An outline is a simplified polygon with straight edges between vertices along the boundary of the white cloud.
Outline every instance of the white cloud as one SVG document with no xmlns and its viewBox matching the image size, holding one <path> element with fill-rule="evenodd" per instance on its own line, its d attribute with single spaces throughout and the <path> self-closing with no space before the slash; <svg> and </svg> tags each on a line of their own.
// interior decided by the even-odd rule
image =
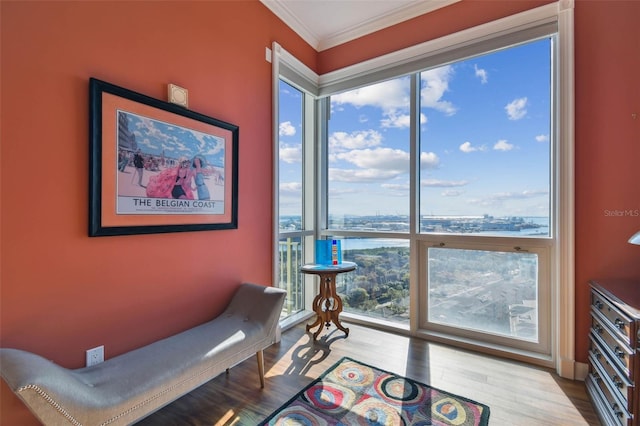
<svg viewBox="0 0 640 426">
<path fill-rule="evenodd" d="M 294 126 L 292 125 L 290 121 L 287 121 L 279 124 L 279 135 L 282 136 L 292 136 L 296 134 L 296 130 Z"/>
<path fill-rule="evenodd" d="M 382 128 L 408 128 L 410 125 L 410 114 L 398 114 L 397 111 L 390 111 L 385 114 L 387 118 L 382 119 L 380 122 Z M 427 117 L 424 113 L 420 113 L 420 125 L 427 124 Z"/>
<path fill-rule="evenodd" d="M 178 150 L 181 150 L 180 146 L 184 147 L 184 144 L 170 135 L 165 133 L 158 128 L 155 121 L 151 119 L 140 117 L 140 120 L 135 125 L 136 129 L 135 133 L 137 139 L 142 139 L 141 142 L 146 145 L 153 148 L 158 147 L 158 143 L 163 144 L 163 143 L 176 145 Z"/>
<path fill-rule="evenodd" d="M 279 184 L 279 190 L 282 195 L 300 195 L 302 191 L 302 184 L 299 182 L 284 182 Z"/>
<path fill-rule="evenodd" d="M 527 199 L 540 196 L 547 196 L 549 191 L 543 190 L 525 190 L 521 192 L 505 192 L 493 194 L 489 198 L 493 200 L 499 201 L 503 201 L 517 199 Z"/>
<path fill-rule="evenodd" d="M 523 118 L 527 113 L 527 109 L 526 109 L 528 101 L 526 97 L 522 97 L 524 98 L 519 98 L 514 100 L 510 103 L 505 106 L 505 109 L 510 120 L 518 120 Z"/>
<path fill-rule="evenodd" d="M 454 70 L 452 66 L 449 65 L 425 71 L 420 74 L 422 82 L 421 97 L 421 106 L 435 109 L 448 115 L 452 115 L 456 113 L 457 109 L 451 102 L 442 100 L 444 95 L 449 89 L 449 84 L 454 74 Z"/>
<path fill-rule="evenodd" d="M 506 202 L 516 200 L 526 200 L 541 197 L 548 197 L 549 192 L 546 190 L 526 190 L 519 192 L 504 192 L 492 194 L 482 199 L 472 199 L 468 200 L 469 203 L 487 207 L 494 206 L 498 206 L 502 205 Z"/>
<path fill-rule="evenodd" d="M 380 108 L 384 111 L 388 111 L 397 109 L 408 108 L 409 102 L 409 86 L 407 77 L 387 81 L 331 96 L 331 101 L 332 105 L 350 104 L 358 108 L 366 106 L 372 106 Z"/>
<path fill-rule="evenodd" d="M 281 143 L 279 149 L 279 156 L 280 160 L 290 164 L 295 163 L 300 163 L 302 159 L 302 148 L 300 144 L 294 145 L 288 145 Z"/>
<path fill-rule="evenodd" d="M 297 90 L 289 90 L 289 86 L 285 84 L 280 86 L 281 88 L 281 93 L 288 95 L 290 98 L 295 99 L 300 99 L 301 97 L 301 92 Z"/>
<path fill-rule="evenodd" d="M 460 151 L 467 153 L 473 152 L 477 150 L 477 148 L 472 147 L 470 142 L 467 141 L 462 144 L 459 146 Z"/>
<path fill-rule="evenodd" d="M 493 149 L 495 150 L 504 151 L 509 151 L 513 149 L 514 145 L 507 142 L 507 140 L 500 140 L 494 145 Z"/>
<path fill-rule="evenodd" d="M 477 64 L 474 64 L 475 76 L 479 78 L 482 84 L 486 84 L 488 81 L 488 74 L 486 70 L 484 69 L 478 68 Z"/>
<path fill-rule="evenodd" d="M 457 197 L 462 195 L 463 193 L 464 195 L 464 191 L 458 190 L 446 190 L 442 192 L 441 191 L 441 195 L 445 197 Z"/>
<path fill-rule="evenodd" d="M 180 156 L 191 157 L 197 153 L 208 155 L 215 155 L 224 149 L 224 139 L 219 137 L 209 135 L 195 130 L 183 129 L 177 128 L 173 126 L 164 126 L 155 120 L 139 117 L 134 124 L 135 128 L 134 133 L 139 144 L 145 152 L 155 152 L 164 151 L 165 155 L 176 158 Z M 191 138 L 184 135 L 189 135 L 196 140 L 195 144 L 185 142 Z"/>
<path fill-rule="evenodd" d="M 539 135 L 535 137 L 536 141 L 541 142 L 548 142 L 549 140 L 549 136 L 547 135 Z"/>
<path fill-rule="evenodd" d="M 408 76 L 391 80 L 331 96 L 331 106 L 337 110 L 344 104 L 350 104 L 357 108 L 371 106 L 381 108 L 384 115 L 383 126 L 396 128 L 398 124 L 404 124 L 404 121 L 399 121 L 408 110 L 410 97 L 409 92 L 410 88 Z M 454 74 L 452 66 L 448 65 L 421 73 L 422 84 L 421 97 L 421 106 L 435 109 L 449 115 L 454 114 L 458 109 L 450 102 L 442 99 L 444 95 L 449 89 L 449 84 Z M 426 122 L 426 117 L 421 117 L 421 123 Z"/>
<path fill-rule="evenodd" d="M 465 142 L 459 146 L 460 151 L 461 151 L 465 153 L 469 153 L 477 151 L 485 151 L 487 147 L 483 145 L 479 147 L 476 147 L 472 146 L 471 142 L 467 141 Z"/>
<path fill-rule="evenodd" d="M 355 186 L 342 186 L 344 187 L 340 187 L 332 188 L 329 195 L 330 199 L 344 198 L 343 195 L 347 195 L 358 194 L 360 193 L 359 189 Z"/>
<path fill-rule="evenodd" d="M 407 77 L 391 80 L 332 96 L 331 100 L 332 108 L 338 110 L 342 104 L 350 104 L 357 108 L 368 106 L 380 108 L 384 117 L 380 122 L 382 128 L 408 128 L 410 123 L 410 117 L 408 114 L 410 97 L 409 94 L 409 81 Z M 364 122 L 369 120 L 364 116 L 360 115 L 359 122 Z M 421 123 L 426 123 L 426 116 L 421 115 L 420 119 Z"/>
<path fill-rule="evenodd" d="M 329 145 L 332 150 L 336 150 L 338 151 L 352 149 L 359 149 L 378 146 L 381 145 L 383 137 L 380 133 L 374 130 L 365 130 L 363 131 L 357 131 L 349 133 L 345 132 L 335 132 L 329 136 Z"/>
<path fill-rule="evenodd" d="M 401 183 L 397 184 L 393 183 L 387 183 L 389 184 L 384 184 L 380 185 L 382 188 L 393 191 L 404 192 L 408 191 L 410 189 L 410 185 L 407 183 Z"/>
<path fill-rule="evenodd" d="M 398 149 L 378 147 L 373 149 L 352 150 L 339 153 L 334 155 L 331 159 L 333 161 L 341 160 L 349 163 L 356 167 L 355 169 L 344 169 L 332 168 L 330 174 L 330 179 L 335 181 L 356 182 L 388 181 L 390 179 L 405 175 L 409 172 L 410 162 L 409 164 L 410 156 L 408 152 Z M 432 152 L 422 152 L 420 155 L 420 165 L 422 169 L 438 167 L 440 161 L 437 155 Z"/>
<path fill-rule="evenodd" d="M 433 179 L 423 179 L 420 183 L 422 187 L 438 187 L 447 188 L 464 186 L 468 185 L 469 182 L 465 180 L 459 181 L 452 181 Z"/>
<path fill-rule="evenodd" d="M 388 112 L 386 115 L 388 117 L 381 120 L 381 127 L 386 128 L 408 128 L 410 124 L 410 114 L 398 114 L 396 110 Z"/>
<path fill-rule="evenodd" d="M 355 183 L 385 181 L 396 177 L 400 174 L 397 171 L 389 170 L 384 171 L 376 169 L 343 169 L 329 168 L 329 180 L 342 182 Z"/>
<path fill-rule="evenodd" d="M 409 167 L 409 153 L 402 150 L 389 148 L 378 148 L 374 149 L 353 150 L 343 153 L 337 154 L 335 158 L 344 160 L 361 168 L 366 169 L 391 170 L 403 172 L 408 171 Z"/>
<path fill-rule="evenodd" d="M 224 150 L 225 143 L 224 138 L 207 135 L 197 131 L 191 131 L 198 142 L 198 151 L 207 155 L 214 155 Z"/>
<path fill-rule="evenodd" d="M 420 152 L 420 169 L 432 169 L 438 167 L 440 160 L 436 153 L 430 152 Z"/>
</svg>

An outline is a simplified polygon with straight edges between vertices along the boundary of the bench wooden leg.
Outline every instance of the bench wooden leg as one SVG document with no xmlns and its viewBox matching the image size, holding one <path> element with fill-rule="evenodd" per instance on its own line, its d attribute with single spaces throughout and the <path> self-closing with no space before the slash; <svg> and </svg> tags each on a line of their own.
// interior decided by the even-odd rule
<svg viewBox="0 0 640 426">
<path fill-rule="evenodd" d="M 256 353 L 257 357 L 258 369 L 260 380 L 261 388 L 264 388 L 265 384 L 264 379 L 264 362 L 263 351 L 261 350 Z"/>
</svg>

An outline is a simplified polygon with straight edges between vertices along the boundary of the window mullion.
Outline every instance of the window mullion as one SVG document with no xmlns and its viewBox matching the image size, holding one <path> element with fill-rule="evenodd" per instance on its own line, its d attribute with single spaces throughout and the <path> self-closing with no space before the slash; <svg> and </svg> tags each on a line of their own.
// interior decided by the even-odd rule
<svg viewBox="0 0 640 426">
<path fill-rule="evenodd" d="M 315 163 L 317 170 L 315 174 L 315 186 L 317 195 L 316 200 L 316 221 L 315 223 L 316 237 L 319 238 L 319 233 L 328 228 L 328 153 L 328 121 L 330 118 L 330 98 L 323 98 L 316 100 L 316 117 L 317 117 L 315 138 L 314 142 Z"/>
<path fill-rule="evenodd" d="M 420 112 L 419 97 L 420 93 L 419 74 L 412 74 L 410 86 L 410 182 L 410 207 L 409 232 L 412 237 L 419 232 L 419 225 L 420 163 Z"/>
</svg>

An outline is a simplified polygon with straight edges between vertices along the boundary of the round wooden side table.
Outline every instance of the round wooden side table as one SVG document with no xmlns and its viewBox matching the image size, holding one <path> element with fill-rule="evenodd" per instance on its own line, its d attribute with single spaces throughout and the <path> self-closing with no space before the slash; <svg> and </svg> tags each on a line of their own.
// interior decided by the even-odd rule
<svg viewBox="0 0 640 426">
<path fill-rule="evenodd" d="M 353 262 L 343 262 L 335 265 L 313 264 L 306 264 L 301 267 L 301 272 L 308 274 L 314 274 L 319 276 L 320 280 L 319 292 L 315 297 L 313 301 L 313 309 L 316 314 L 315 322 L 311 324 L 306 325 L 306 332 L 318 325 L 318 329 L 312 334 L 315 341 L 323 326 L 330 327 L 331 322 L 348 336 L 350 330 L 344 327 L 340 322 L 339 315 L 343 307 L 342 301 L 336 291 L 336 276 L 340 273 L 350 272 L 356 269 L 357 265 Z"/>
</svg>

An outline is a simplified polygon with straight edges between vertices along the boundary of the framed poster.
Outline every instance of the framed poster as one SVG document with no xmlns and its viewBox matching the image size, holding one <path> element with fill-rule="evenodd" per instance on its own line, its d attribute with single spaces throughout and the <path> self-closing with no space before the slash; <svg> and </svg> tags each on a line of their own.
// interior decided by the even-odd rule
<svg viewBox="0 0 640 426">
<path fill-rule="evenodd" d="M 238 151 L 239 127 L 190 110 L 181 106 L 152 98 L 97 79 L 90 78 L 90 179 L 89 236 L 104 236 L 230 229 L 237 229 L 238 191 Z"/>
</svg>

